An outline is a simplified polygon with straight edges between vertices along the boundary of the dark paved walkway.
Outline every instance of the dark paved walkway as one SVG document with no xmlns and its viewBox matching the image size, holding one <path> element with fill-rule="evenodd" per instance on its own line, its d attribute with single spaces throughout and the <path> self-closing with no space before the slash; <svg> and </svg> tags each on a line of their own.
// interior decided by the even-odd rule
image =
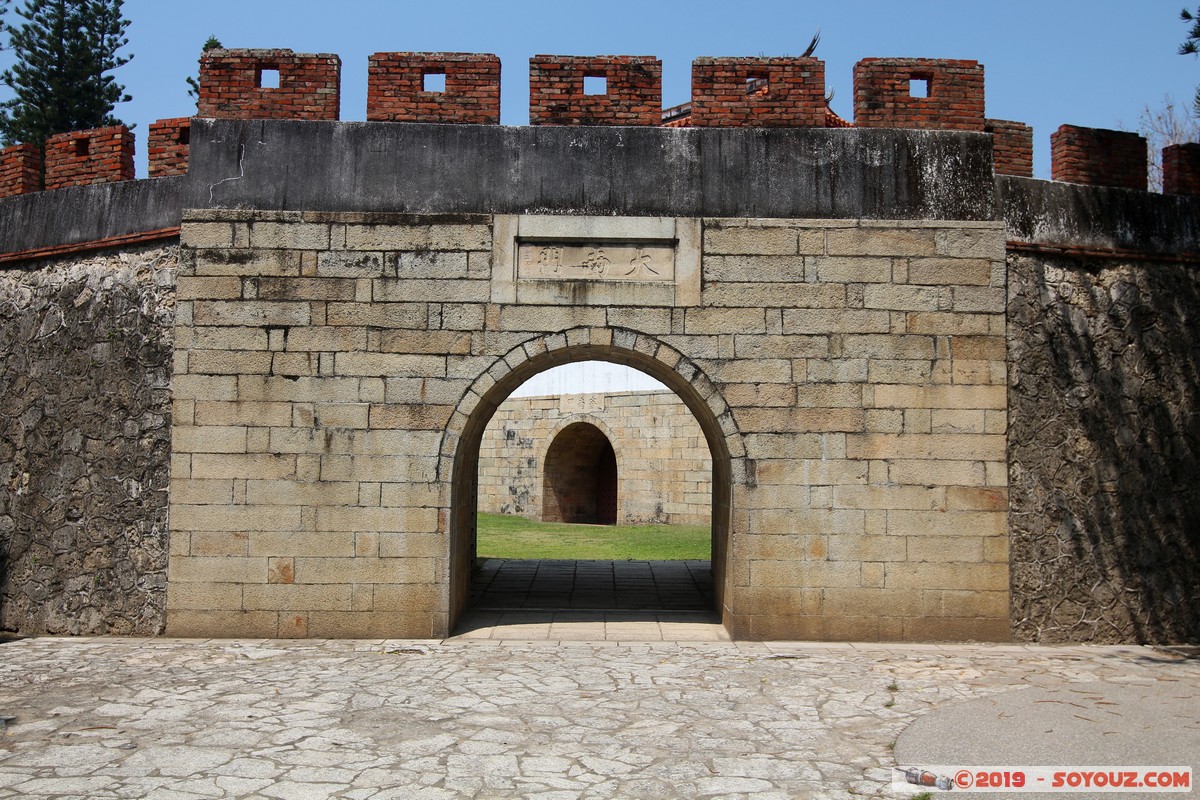
<svg viewBox="0 0 1200 800">
<path fill-rule="evenodd" d="M 717 642 L 730 639 L 713 608 L 712 577 L 708 561 L 599 561 L 487 559 L 473 581 L 472 605 L 455 629 L 455 638 L 508 640 Z"/>
<path fill-rule="evenodd" d="M 559 610 L 642 610 L 685 611 L 708 610 L 713 606 L 712 576 L 709 561 L 606 561 L 485 559 L 472 582 L 472 608 L 479 610 L 548 609 Z"/>
</svg>

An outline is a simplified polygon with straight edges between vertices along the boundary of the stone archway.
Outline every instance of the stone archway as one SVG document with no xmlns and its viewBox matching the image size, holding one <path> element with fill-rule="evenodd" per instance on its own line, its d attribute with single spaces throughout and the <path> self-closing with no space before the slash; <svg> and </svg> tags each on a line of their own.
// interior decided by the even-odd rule
<svg viewBox="0 0 1200 800">
<path fill-rule="evenodd" d="M 710 452 L 712 467 L 712 531 L 711 560 L 716 610 L 728 627 L 735 609 L 730 608 L 729 574 L 726 568 L 730 549 L 732 476 L 746 474 L 744 447 L 732 412 L 711 380 L 692 362 L 674 348 L 651 336 L 620 328 L 576 328 L 567 331 L 534 337 L 509 352 L 475 380 L 457 407 L 444 436 L 439 459 L 439 479 L 451 481 L 451 505 L 448 523 L 449 544 L 447 584 L 449 589 L 448 628 L 452 628 L 468 605 L 475 553 L 479 450 L 484 430 L 498 407 L 517 387 L 536 374 L 554 366 L 586 360 L 608 361 L 639 369 L 669 387 L 690 410 L 702 430 Z"/>
<path fill-rule="evenodd" d="M 617 493 L 618 477 L 616 456 L 612 444 L 600 429 L 586 422 L 573 422 L 556 434 L 547 451 L 543 464 L 542 521 L 610 525 L 617 524 Z"/>
</svg>

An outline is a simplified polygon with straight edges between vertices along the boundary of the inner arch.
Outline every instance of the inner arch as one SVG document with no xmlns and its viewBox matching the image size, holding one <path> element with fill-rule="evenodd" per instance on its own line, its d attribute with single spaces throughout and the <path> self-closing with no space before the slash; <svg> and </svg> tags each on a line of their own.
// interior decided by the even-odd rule
<svg viewBox="0 0 1200 800">
<path fill-rule="evenodd" d="M 588 422 L 577 422 L 567 426 L 556 435 L 547 452 L 543 468 L 543 521 L 608 525 L 617 523 L 617 462 L 612 444 L 600 429 Z"/>
</svg>

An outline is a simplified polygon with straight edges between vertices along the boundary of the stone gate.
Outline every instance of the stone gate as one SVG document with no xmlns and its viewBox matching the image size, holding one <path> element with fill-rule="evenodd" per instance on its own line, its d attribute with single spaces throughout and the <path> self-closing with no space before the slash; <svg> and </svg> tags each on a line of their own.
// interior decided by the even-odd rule
<svg viewBox="0 0 1200 800">
<path fill-rule="evenodd" d="M 826 131 L 504 129 L 195 120 L 192 133 L 194 209 L 185 213 L 178 289 L 167 630 L 175 635 L 426 636 L 447 634 L 466 602 L 473 556 L 478 456 L 483 429 L 499 404 L 525 379 L 553 365 L 594 358 L 635 366 L 671 387 L 696 417 L 713 460 L 713 567 L 722 618 L 735 636 L 766 638 L 1007 638 L 1008 624 L 1004 235 L 987 193 L 989 141 L 969 134 Z M 591 199 L 521 214 L 530 181 L 491 184 L 487 176 L 523 167 L 570 196 L 579 190 L 572 171 L 605 176 L 594 195 L 621 198 L 599 215 Z M 797 177 L 775 194 L 761 188 L 784 163 L 822 173 L 834 166 L 843 183 L 831 195 Z M 458 163 L 478 178 L 448 201 L 421 189 Z M 345 196 L 339 184 L 365 174 L 374 182 Z M 744 163 L 705 161 L 715 151 L 743 153 Z M 287 199 L 287 208 L 253 197 L 262 188 Z M 304 153 L 312 169 L 288 170 L 294 153 Z M 297 175 L 267 187 L 254 175 Z M 506 149 L 496 137 L 532 140 Z M 546 153 L 539 165 L 521 163 L 532 152 Z M 437 153 L 414 164 L 404 153 Z"/>
</svg>

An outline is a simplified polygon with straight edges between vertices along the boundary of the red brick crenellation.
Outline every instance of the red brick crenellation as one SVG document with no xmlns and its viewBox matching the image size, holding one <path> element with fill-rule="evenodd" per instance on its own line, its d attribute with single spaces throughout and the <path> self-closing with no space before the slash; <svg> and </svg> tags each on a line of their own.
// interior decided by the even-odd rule
<svg viewBox="0 0 1200 800">
<path fill-rule="evenodd" d="M 1022 177 L 1033 177 L 1033 129 L 1021 122 L 992 119 L 986 119 L 984 130 L 993 136 L 994 174 Z"/>
<path fill-rule="evenodd" d="M 825 80 L 824 63 L 817 58 L 698 58 L 693 62 L 690 125 L 695 127 L 726 126 L 767 127 L 825 127 Z"/>
<path fill-rule="evenodd" d="M 567 56 L 537 55 L 530 59 L 530 125 L 627 125 L 656 126 L 662 123 L 661 85 L 662 62 L 651 56 Z M 606 80 L 606 91 L 602 94 L 585 94 L 585 78 L 602 78 Z"/>
<path fill-rule="evenodd" d="M 134 136 L 124 124 L 105 128 L 56 134 L 45 141 L 45 188 L 49 190 L 58 188 L 115 182 L 134 179 Z"/>
<path fill-rule="evenodd" d="M 36 192 L 42 190 L 42 174 L 43 160 L 41 150 L 36 145 L 25 143 L 0 149 L 0 198 Z"/>
<path fill-rule="evenodd" d="M 1162 150 L 1163 176 L 1163 194 L 1200 196 L 1200 143 L 1193 142 L 1168 146 Z"/>
<path fill-rule="evenodd" d="M 984 67 L 976 61 L 965 60 L 892 58 L 869 58 L 858 62 L 854 69 L 855 125 L 859 127 L 937 129 L 946 130 L 983 131 L 985 126 L 984 113 Z M 916 96 L 913 91 L 914 82 L 926 82 L 927 96 Z"/>
<path fill-rule="evenodd" d="M 457 124 L 500 124 L 500 59 L 493 54 L 388 52 L 373 54 L 369 59 L 368 78 L 367 121 L 452 123 Z M 425 91 L 425 75 L 443 75 L 444 91 Z"/>
<path fill-rule="evenodd" d="M 264 119 L 338 120 L 340 115 L 340 58 L 333 54 L 297 54 L 287 49 L 216 49 L 205 52 L 200 61 L 200 89 L 197 115 L 203 117 Z M 265 85 L 264 74 L 278 73 L 278 87 Z"/>
<path fill-rule="evenodd" d="M 190 117 L 159 120 L 150 125 L 148 137 L 148 175 L 152 178 L 187 174 L 190 145 Z"/>
<path fill-rule="evenodd" d="M 1147 141 L 1137 133 L 1063 125 L 1051 136 L 1052 162 L 1052 180 L 1065 182 L 1118 187 L 1145 191 L 1147 187 Z"/>
</svg>

